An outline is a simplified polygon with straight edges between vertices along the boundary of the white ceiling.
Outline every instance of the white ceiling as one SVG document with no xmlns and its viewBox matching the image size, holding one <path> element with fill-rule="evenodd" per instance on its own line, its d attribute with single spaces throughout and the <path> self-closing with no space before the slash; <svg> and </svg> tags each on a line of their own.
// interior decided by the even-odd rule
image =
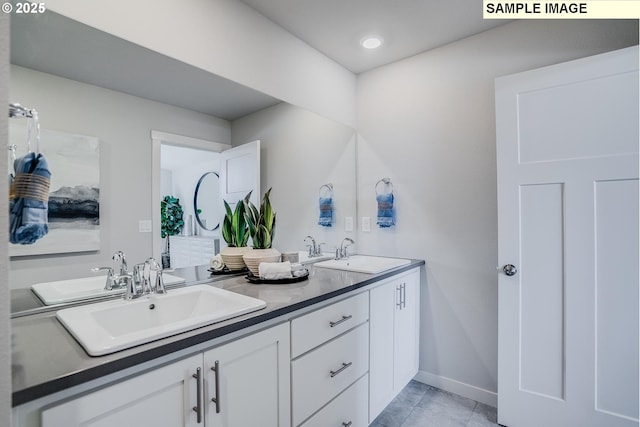
<svg viewBox="0 0 640 427">
<path fill-rule="evenodd" d="M 482 2 L 478 0 L 240 0 L 344 67 L 357 74 L 464 38 L 503 24 L 508 21 L 482 19 Z M 373 33 L 383 36 L 384 44 L 376 50 L 366 50 L 360 46 L 360 40 L 365 36 Z"/>
<path fill-rule="evenodd" d="M 11 62 L 14 64 L 152 100 L 178 106 L 229 120 L 233 120 L 281 101 L 231 81 L 133 44 L 52 12 L 36 15 L 11 15 Z M 354 73 L 359 73 L 446 44 L 499 25 L 505 21 L 483 21 L 480 0 L 240 0 Z M 386 40 L 382 47 L 374 51 L 366 51 L 358 44 L 363 36 L 375 32 Z"/>
</svg>

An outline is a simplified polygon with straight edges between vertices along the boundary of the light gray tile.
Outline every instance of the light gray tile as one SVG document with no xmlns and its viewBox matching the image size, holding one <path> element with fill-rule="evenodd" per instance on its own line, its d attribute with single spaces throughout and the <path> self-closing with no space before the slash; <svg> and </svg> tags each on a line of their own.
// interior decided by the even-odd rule
<svg viewBox="0 0 640 427">
<path fill-rule="evenodd" d="M 467 419 L 462 419 L 456 416 L 456 414 L 447 412 L 437 412 L 430 408 L 424 408 L 416 407 L 409 415 L 401 426 L 402 427 L 466 427 L 467 423 Z"/>
<path fill-rule="evenodd" d="M 396 397 L 393 402 L 394 403 L 398 404 L 412 407 L 417 405 L 424 396 L 427 391 L 432 391 L 435 389 L 428 385 L 415 381 L 411 381 Z"/>
<path fill-rule="evenodd" d="M 413 406 L 400 404 L 394 401 L 388 405 L 382 413 L 376 418 L 372 424 L 372 426 L 381 427 L 400 427 L 404 421 L 413 409 Z"/>
<path fill-rule="evenodd" d="M 474 409 L 474 411 L 466 427 L 497 427 L 497 409 L 481 403 L 477 403 Z"/>
<path fill-rule="evenodd" d="M 456 419 L 466 424 L 471 417 L 474 409 L 476 405 L 475 401 L 464 397 L 437 389 L 424 392 L 425 394 L 416 407 L 431 411 L 435 417 L 446 413 L 446 418 Z"/>
</svg>

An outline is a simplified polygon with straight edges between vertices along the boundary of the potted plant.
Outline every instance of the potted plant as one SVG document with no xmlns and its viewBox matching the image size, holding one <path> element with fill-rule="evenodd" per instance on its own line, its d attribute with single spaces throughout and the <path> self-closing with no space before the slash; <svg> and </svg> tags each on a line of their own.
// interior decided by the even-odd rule
<svg viewBox="0 0 640 427">
<path fill-rule="evenodd" d="M 227 201 L 223 200 L 225 211 L 225 215 L 222 226 L 222 236 L 228 247 L 222 249 L 220 254 L 224 263 L 230 271 L 245 269 L 245 264 L 243 260 L 243 256 L 247 250 L 247 243 L 250 236 L 245 214 L 246 205 L 251 194 L 250 191 L 242 201 L 238 202 L 233 211 Z"/>
<path fill-rule="evenodd" d="M 275 233 L 276 219 L 276 214 L 273 210 L 270 201 L 271 187 L 265 194 L 260 205 L 259 209 L 249 201 L 248 197 L 244 199 L 245 209 L 245 216 L 252 242 L 253 250 L 245 254 L 243 258 L 245 263 L 253 275 L 257 276 L 260 262 L 275 262 L 279 261 L 281 256 L 280 252 L 272 248 L 272 245 Z"/>
<path fill-rule="evenodd" d="M 184 225 L 183 216 L 183 210 L 180 204 L 179 199 L 172 196 L 165 196 L 161 203 L 161 237 L 165 239 L 165 250 L 162 254 L 162 264 L 163 268 L 170 268 L 170 244 L 169 237 L 180 233 Z"/>
</svg>

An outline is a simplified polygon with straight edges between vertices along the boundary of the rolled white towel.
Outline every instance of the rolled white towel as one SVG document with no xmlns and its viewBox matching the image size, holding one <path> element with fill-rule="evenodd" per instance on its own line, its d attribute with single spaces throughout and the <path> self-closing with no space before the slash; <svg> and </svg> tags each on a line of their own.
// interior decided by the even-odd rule
<svg viewBox="0 0 640 427">
<path fill-rule="evenodd" d="M 211 258 L 209 263 L 211 268 L 216 271 L 221 271 L 224 267 L 224 263 L 220 254 L 218 254 Z"/>
<path fill-rule="evenodd" d="M 292 277 L 291 270 L 291 264 L 288 260 L 284 262 L 276 262 L 272 263 L 266 262 L 261 262 L 258 267 L 259 271 L 259 276 L 261 279 L 274 280 L 284 279 Z"/>
</svg>

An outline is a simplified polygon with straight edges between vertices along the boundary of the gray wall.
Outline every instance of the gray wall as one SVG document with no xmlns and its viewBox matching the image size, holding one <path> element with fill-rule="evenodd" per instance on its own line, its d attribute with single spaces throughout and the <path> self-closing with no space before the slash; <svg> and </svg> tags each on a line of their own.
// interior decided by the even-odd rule
<svg viewBox="0 0 640 427">
<path fill-rule="evenodd" d="M 309 234 L 319 242 L 326 243 L 322 250 L 333 251 L 345 236 L 355 234 L 344 232 L 344 217 L 349 216 L 355 218 L 356 213 L 355 194 L 355 131 L 351 128 L 284 102 L 231 122 L 232 145 L 239 145 L 255 139 L 261 139 L 261 179 L 262 195 L 272 186 L 271 201 L 277 215 L 277 223 L 274 247 L 282 251 L 305 250 L 304 238 Z M 318 226 L 319 208 L 319 187 L 328 182 L 334 185 L 334 222 L 331 228 Z"/>
<path fill-rule="evenodd" d="M 420 379 L 495 405 L 497 385 L 497 238 L 494 81 L 496 77 L 628 46 L 638 43 L 638 21 L 519 21 L 360 75 L 357 88 L 359 215 L 375 218 L 376 206 L 373 191 L 376 180 L 390 176 L 395 187 L 398 226 L 390 230 L 381 230 L 373 225 L 371 233 L 358 232 L 358 247 L 361 252 L 427 259 L 426 279 L 422 301 Z"/>
<path fill-rule="evenodd" d="M 55 256 L 13 257 L 10 263 L 10 283 L 12 287 L 24 287 L 36 282 L 88 276 L 91 267 L 112 264 L 111 255 L 117 250 L 124 250 L 130 262 L 139 262 L 152 255 L 152 233 L 138 233 L 138 221 L 152 219 L 151 192 L 151 129 L 230 144 L 230 123 L 222 119 L 112 91 L 16 66 L 11 66 L 10 100 L 38 109 L 41 128 L 96 137 L 100 140 L 101 247 L 99 252 Z"/>
</svg>

